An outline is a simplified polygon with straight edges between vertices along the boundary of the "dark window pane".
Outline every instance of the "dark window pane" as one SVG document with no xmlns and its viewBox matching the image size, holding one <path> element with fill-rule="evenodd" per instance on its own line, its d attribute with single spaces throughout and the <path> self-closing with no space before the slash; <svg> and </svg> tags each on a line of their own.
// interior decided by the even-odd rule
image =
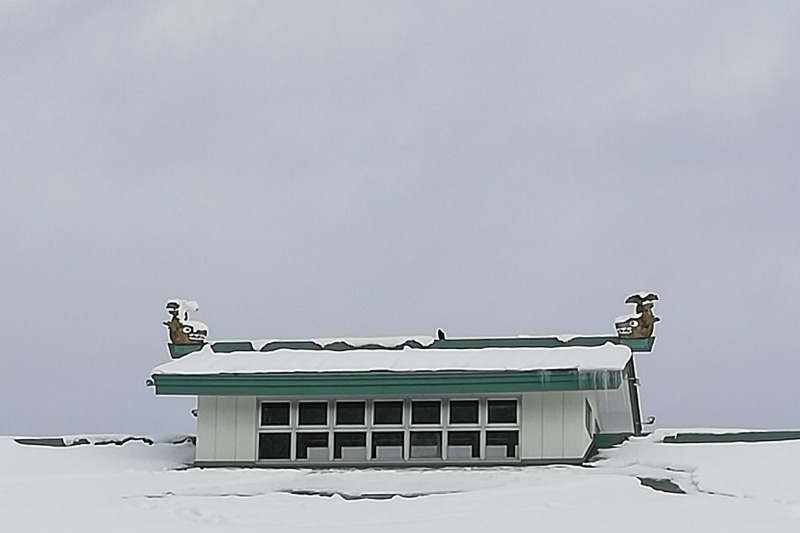
<svg viewBox="0 0 800 533">
<path fill-rule="evenodd" d="M 336 402 L 336 423 L 346 425 L 364 425 L 365 415 L 365 402 Z"/>
<path fill-rule="evenodd" d="M 517 400 L 488 400 L 488 423 L 517 423 Z"/>
<path fill-rule="evenodd" d="M 412 401 L 412 424 L 440 424 L 441 405 L 441 401 Z"/>
<path fill-rule="evenodd" d="M 339 459 L 366 460 L 366 433 L 361 432 L 357 433 L 343 432 L 338 432 L 334 434 L 334 458 Z"/>
<path fill-rule="evenodd" d="M 460 431 L 458 432 L 448 432 L 448 459 L 453 460 L 475 458 L 480 458 L 480 431 Z"/>
<path fill-rule="evenodd" d="M 441 444 L 442 440 L 441 432 L 410 432 L 410 458 L 441 458 L 442 454 Z"/>
<path fill-rule="evenodd" d="M 298 425 L 327 425 L 327 402 L 305 402 L 303 403 L 299 403 L 299 416 Z"/>
<path fill-rule="evenodd" d="M 328 433 L 298 433 L 296 437 L 297 444 L 296 455 L 297 459 L 328 460 Z"/>
<path fill-rule="evenodd" d="M 388 424 L 401 425 L 403 422 L 403 401 L 377 401 L 373 403 L 374 415 L 374 424 L 379 425 L 390 425 Z"/>
<path fill-rule="evenodd" d="M 517 455 L 518 435 L 518 431 L 486 431 L 486 459 L 499 458 L 515 458 Z M 503 454 L 503 447 L 505 450 L 505 454 Z"/>
<path fill-rule="evenodd" d="M 291 433 L 267 433 L 259 435 L 259 459 L 290 459 Z"/>
<path fill-rule="evenodd" d="M 404 432 L 374 432 L 372 435 L 372 457 L 381 460 L 401 460 L 404 456 Z"/>
<path fill-rule="evenodd" d="M 261 408 L 261 424 L 265 426 L 289 426 L 289 420 L 290 406 L 289 402 L 271 402 L 269 403 L 262 403 Z"/>
<path fill-rule="evenodd" d="M 478 400 L 459 400 L 457 401 L 451 401 L 449 405 L 450 409 L 449 420 L 451 424 L 478 424 L 479 403 Z"/>
</svg>

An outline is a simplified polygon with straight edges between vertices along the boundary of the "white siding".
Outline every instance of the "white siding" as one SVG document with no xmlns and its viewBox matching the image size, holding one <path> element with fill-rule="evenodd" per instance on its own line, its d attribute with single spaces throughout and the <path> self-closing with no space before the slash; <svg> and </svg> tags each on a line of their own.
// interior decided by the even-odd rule
<svg viewBox="0 0 800 533">
<path fill-rule="evenodd" d="M 255 460 L 256 423 L 256 397 L 212 396 L 200 396 L 198 402 L 197 441 L 196 460 L 207 462 L 251 462 Z"/>
<path fill-rule="evenodd" d="M 212 396 L 199 396 L 197 400 L 197 434 L 196 457 L 196 461 L 209 461 L 214 460 L 215 455 L 216 423 L 216 397 Z"/>
<path fill-rule="evenodd" d="M 217 396 L 216 447 L 215 459 L 219 461 L 235 461 L 236 437 L 236 397 L 230 396 Z"/>
<path fill-rule="evenodd" d="M 236 440 L 235 461 L 255 461 L 256 448 L 255 450 L 257 417 L 256 397 L 237 397 L 236 414 Z"/>
<path fill-rule="evenodd" d="M 542 457 L 546 459 L 558 459 L 563 458 L 563 426 L 564 410 L 563 393 L 559 392 L 543 393 L 542 426 L 543 440 L 542 453 Z"/>
<path fill-rule="evenodd" d="M 563 456 L 568 459 L 573 459 L 582 458 L 585 454 L 590 444 L 591 440 L 585 426 L 585 410 L 586 394 L 581 392 L 564 392 L 563 395 L 564 416 L 563 421 Z"/>
<path fill-rule="evenodd" d="M 522 399 L 521 449 L 520 454 L 521 459 L 542 459 L 542 454 L 543 437 L 542 433 L 543 407 L 542 393 L 535 392 L 523 394 Z"/>
<path fill-rule="evenodd" d="M 579 459 L 584 456 L 591 442 L 591 438 L 585 428 L 585 402 L 588 394 L 582 392 L 538 392 L 522 394 L 521 460 Z"/>
</svg>

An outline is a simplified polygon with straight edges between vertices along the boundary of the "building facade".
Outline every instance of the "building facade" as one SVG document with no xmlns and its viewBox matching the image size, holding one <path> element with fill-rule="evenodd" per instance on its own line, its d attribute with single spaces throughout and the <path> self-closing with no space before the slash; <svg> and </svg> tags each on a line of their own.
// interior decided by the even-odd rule
<svg viewBox="0 0 800 533">
<path fill-rule="evenodd" d="M 196 342 L 189 344 L 170 343 L 171 361 L 155 368 L 149 381 L 158 395 L 197 396 L 197 466 L 258 466 L 271 467 L 506 465 L 583 462 L 600 441 L 641 433 L 642 425 L 633 352 L 651 351 L 654 339 L 614 336 L 445 339 L 442 333 L 438 338 L 416 337 L 385 339 L 334 339 L 295 341 Z M 192 321 L 191 328 L 207 332 L 206 326 Z"/>
</svg>

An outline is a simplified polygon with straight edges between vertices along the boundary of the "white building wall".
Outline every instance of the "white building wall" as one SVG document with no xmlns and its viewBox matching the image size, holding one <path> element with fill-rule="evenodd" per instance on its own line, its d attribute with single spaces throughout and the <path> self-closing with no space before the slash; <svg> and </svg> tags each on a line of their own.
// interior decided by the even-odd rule
<svg viewBox="0 0 800 533">
<path fill-rule="evenodd" d="M 520 459 L 525 460 L 549 460 L 578 459 L 584 456 L 591 442 L 591 437 L 585 429 L 585 401 L 588 400 L 604 432 L 617 432 L 632 431 L 629 394 L 626 385 L 615 391 L 538 392 L 522 394 L 521 398 Z M 196 460 L 202 462 L 254 462 L 256 458 L 257 422 L 258 411 L 256 397 L 212 396 L 200 396 L 198 400 L 197 439 Z"/>
<path fill-rule="evenodd" d="M 216 461 L 235 461 L 236 425 L 236 397 L 230 396 L 217 396 L 216 444 L 215 457 Z"/>
<path fill-rule="evenodd" d="M 255 460 L 256 449 L 256 397 L 214 396 L 200 396 L 198 400 L 197 440 L 196 461 L 241 462 L 251 462 Z"/>
<path fill-rule="evenodd" d="M 634 431 L 630 393 L 627 383 L 623 383 L 619 389 L 613 390 L 599 390 L 588 393 L 596 416 L 600 424 L 603 433 L 630 433 Z"/>
<path fill-rule="evenodd" d="M 256 457 L 256 437 L 257 415 L 257 403 L 255 397 L 237 397 L 236 414 L 236 441 L 235 460 L 253 462 Z"/>
<path fill-rule="evenodd" d="M 542 456 L 543 459 L 558 459 L 563 458 L 563 426 L 564 410 L 563 393 L 559 392 L 551 392 L 547 393 L 543 393 L 542 428 L 543 437 Z"/>
<path fill-rule="evenodd" d="M 563 395 L 563 456 L 568 459 L 581 458 L 584 456 L 590 445 L 592 438 L 587 431 L 585 422 L 586 408 L 586 394 L 583 392 L 564 392 Z"/>
<path fill-rule="evenodd" d="M 585 429 L 585 402 L 588 395 L 584 392 L 538 392 L 522 394 L 521 460 L 544 460 L 581 459 L 588 449 L 592 439 Z"/>
<path fill-rule="evenodd" d="M 543 443 L 542 424 L 543 402 L 542 397 L 543 393 L 528 393 L 522 395 L 521 402 L 522 417 L 521 415 L 520 457 L 523 459 L 541 459 L 543 456 L 542 449 Z"/>
<path fill-rule="evenodd" d="M 215 457 L 216 443 L 216 402 L 217 398 L 214 396 L 199 396 L 197 400 L 197 433 L 196 456 L 196 461 L 213 461 Z"/>
</svg>

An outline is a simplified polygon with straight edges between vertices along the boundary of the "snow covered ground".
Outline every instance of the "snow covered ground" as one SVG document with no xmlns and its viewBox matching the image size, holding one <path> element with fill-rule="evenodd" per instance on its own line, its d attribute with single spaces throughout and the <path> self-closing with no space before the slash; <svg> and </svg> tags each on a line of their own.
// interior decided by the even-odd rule
<svg viewBox="0 0 800 533">
<path fill-rule="evenodd" d="M 635 439 L 602 455 L 591 467 L 457 468 L 434 470 L 250 470 L 185 468 L 195 452 L 191 444 L 128 442 L 122 445 L 94 444 L 59 448 L 20 445 L 10 438 L 0 438 L 0 532 L 178 532 L 217 531 L 246 532 L 280 531 L 374 533 L 545 531 L 688 532 L 800 532 L 800 442 L 705 444 L 666 444 L 659 442 L 666 432 L 660 431 L 648 437 Z M 671 480 L 667 485 L 686 494 L 662 492 L 644 486 L 639 478 Z"/>
</svg>

